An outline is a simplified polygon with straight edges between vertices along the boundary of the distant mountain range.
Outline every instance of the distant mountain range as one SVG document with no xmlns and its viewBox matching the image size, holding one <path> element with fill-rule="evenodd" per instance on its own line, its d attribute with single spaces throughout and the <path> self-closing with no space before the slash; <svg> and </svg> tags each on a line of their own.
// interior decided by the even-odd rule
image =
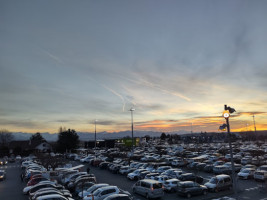
<svg viewBox="0 0 267 200">
<path fill-rule="evenodd" d="M 101 132 L 97 133 L 97 139 L 117 139 L 129 136 L 130 138 L 131 136 L 131 131 L 123 131 L 119 132 L 115 132 L 111 133 L 105 132 Z M 159 137 L 162 133 L 163 132 L 145 131 L 135 131 L 134 133 L 134 137 L 142 137 L 146 135 L 148 135 L 151 137 Z M 87 141 L 94 140 L 95 135 L 94 133 L 84 132 L 77 132 L 81 141 Z M 34 134 L 30 133 L 18 132 L 14 132 L 13 135 L 15 140 L 27 140 Z M 58 133 L 52 133 L 44 132 L 46 133 L 41 133 L 42 137 L 48 141 L 56 141 L 58 138 Z M 177 132 L 166 132 L 166 134 L 178 134 L 180 135 L 189 133 L 186 131 L 181 130 Z"/>
</svg>

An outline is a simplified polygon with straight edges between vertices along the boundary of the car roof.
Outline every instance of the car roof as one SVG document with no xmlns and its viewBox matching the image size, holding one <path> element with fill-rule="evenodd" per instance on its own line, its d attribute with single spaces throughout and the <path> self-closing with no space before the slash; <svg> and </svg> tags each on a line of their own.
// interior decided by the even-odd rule
<svg viewBox="0 0 267 200">
<path fill-rule="evenodd" d="M 148 182 L 153 184 L 154 183 L 160 183 L 160 182 L 155 180 L 149 179 L 144 179 L 140 181 L 144 182 Z"/>
<path fill-rule="evenodd" d="M 229 175 L 223 174 L 219 174 L 221 175 L 217 175 L 216 178 L 220 178 L 231 177 Z"/>
</svg>

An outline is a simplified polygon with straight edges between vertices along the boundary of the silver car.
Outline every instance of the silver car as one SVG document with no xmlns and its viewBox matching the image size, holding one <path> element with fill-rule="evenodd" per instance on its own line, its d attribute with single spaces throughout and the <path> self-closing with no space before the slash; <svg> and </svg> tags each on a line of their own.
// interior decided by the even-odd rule
<svg viewBox="0 0 267 200">
<path fill-rule="evenodd" d="M 133 193 L 137 193 L 146 197 L 147 199 L 152 198 L 161 198 L 164 194 L 163 187 L 162 183 L 161 183 L 158 181 L 148 179 L 145 179 L 138 181 L 134 184 L 133 189 Z"/>
</svg>

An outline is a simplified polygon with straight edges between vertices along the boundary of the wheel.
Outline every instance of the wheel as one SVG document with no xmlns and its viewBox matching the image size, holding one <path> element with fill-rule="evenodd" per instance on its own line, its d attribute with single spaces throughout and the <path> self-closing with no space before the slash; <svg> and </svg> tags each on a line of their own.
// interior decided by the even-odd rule
<svg viewBox="0 0 267 200">
<path fill-rule="evenodd" d="M 203 195 L 206 195 L 207 194 L 207 190 L 203 190 Z"/>
<path fill-rule="evenodd" d="M 148 193 L 146 195 L 146 199 L 150 199 Z"/>
<path fill-rule="evenodd" d="M 215 192 L 218 193 L 219 192 L 218 188 L 215 188 Z"/>
<path fill-rule="evenodd" d="M 136 190 L 134 188 L 133 191 L 134 195 L 136 192 Z"/>
<path fill-rule="evenodd" d="M 170 191 L 171 193 L 175 192 L 175 189 L 173 188 L 172 187 Z"/>
<path fill-rule="evenodd" d="M 187 193 L 186 196 L 187 198 L 191 198 L 191 194 L 189 193 Z"/>
</svg>

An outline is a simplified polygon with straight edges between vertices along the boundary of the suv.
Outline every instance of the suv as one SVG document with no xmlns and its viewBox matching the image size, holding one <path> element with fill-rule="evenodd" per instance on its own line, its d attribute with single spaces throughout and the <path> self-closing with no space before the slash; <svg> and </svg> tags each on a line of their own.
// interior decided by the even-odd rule
<svg viewBox="0 0 267 200">
<path fill-rule="evenodd" d="M 141 195 L 144 195 L 147 199 L 152 198 L 161 198 L 164 194 L 163 187 L 162 183 L 159 182 L 154 180 L 146 179 L 142 179 L 144 180 L 137 181 L 134 185 L 132 189 L 133 189 L 133 193 L 137 193 Z"/>
</svg>

